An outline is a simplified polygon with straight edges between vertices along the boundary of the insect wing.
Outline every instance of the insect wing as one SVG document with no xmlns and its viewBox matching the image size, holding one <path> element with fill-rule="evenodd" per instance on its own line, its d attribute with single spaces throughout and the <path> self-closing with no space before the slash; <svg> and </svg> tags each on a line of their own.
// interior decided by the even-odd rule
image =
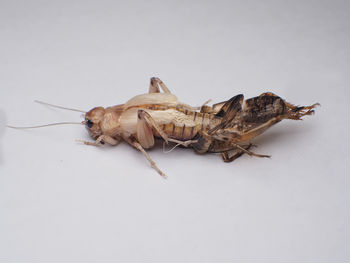
<svg viewBox="0 0 350 263">
<path fill-rule="evenodd" d="M 176 106 L 178 100 L 176 96 L 172 94 L 164 93 L 151 93 L 147 94 L 144 94 L 136 96 L 131 99 L 127 102 L 124 104 L 125 109 L 132 107 L 138 106 L 149 105 L 156 105 L 154 104 L 161 105 Z"/>
</svg>

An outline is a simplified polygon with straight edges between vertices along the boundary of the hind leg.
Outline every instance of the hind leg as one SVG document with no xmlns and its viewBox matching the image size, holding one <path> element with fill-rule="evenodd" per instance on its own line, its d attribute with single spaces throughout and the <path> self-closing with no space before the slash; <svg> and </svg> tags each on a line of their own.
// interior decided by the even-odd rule
<svg viewBox="0 0 350 263">
<path fill-rule="evenodd" d="M 232 143 L 232 147 L 233 146 L 238 149 L 242 151 L 242 152 L 247 154 L 251 156 L 259 157 L 270 158 L 271 156 L 269 155 L 257 154 L 253 152 L 248 150 L 241 146 L 235 143 Z"/>
<path fill-rule="evenodd" d="M 221 156 L 224 162 L 231 162 L 238 158 L 242 156 L 245 152 L 241 150 L 238 150 L 235 154 L 231 156 L 229 155 L 229 151 L 224 151 L 226 152 L 221 153 Z M 249 145 L 245 146 L 242 147 L 246 150 L 249 150 L 253 145 L 254 147 L 254 145 L 250 143 Z"/>
</svg>

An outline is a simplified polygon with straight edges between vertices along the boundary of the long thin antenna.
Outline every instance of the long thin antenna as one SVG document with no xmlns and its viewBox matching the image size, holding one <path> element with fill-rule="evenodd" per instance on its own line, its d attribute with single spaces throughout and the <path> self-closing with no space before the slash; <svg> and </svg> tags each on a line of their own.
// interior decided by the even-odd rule
<svg viewBox="0 0 350 263">
<path fill-rule="evenodd" d="M 14 126 L 6 125 L 6 127 L 16 129 L 30 129 L 46 127 L 59 125 L 74 124 L 78 124 L 82 125 L 84 123 L 78 122 L 59 122 L 57 123 L 52 123 L 43 125 L 33 126 L 20 127 Z"/>
<path fill-rule="evenodd" d="M 33 100 L 37 103 L 48 106 L 62 109 L 74 111 L 80 112 L 82 113 L 86 113 L 86 111 L 78 110 L 79 109 L 68 108 L 56 105 L 51 104 L 44 102 L 36 100 Z"/>
</svg>

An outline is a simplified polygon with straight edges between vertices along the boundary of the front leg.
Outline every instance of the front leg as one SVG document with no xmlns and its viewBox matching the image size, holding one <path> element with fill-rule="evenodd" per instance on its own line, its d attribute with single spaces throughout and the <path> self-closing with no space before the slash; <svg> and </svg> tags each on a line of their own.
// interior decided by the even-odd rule
<svg viewBox="0 0 350 263">
<path fill-rule="evenodd" d="M 105 143 L 109 144 L 113 146 L 117 145 L 120 141 L 120 138 L 114 138 L 110 136 L 105 135 L 101 135 L 93 142 L 83 140 L 79 140 L 79 139 L 76 141 L 84 143 L 86 145 L 98 146 Z"/>
</svg>

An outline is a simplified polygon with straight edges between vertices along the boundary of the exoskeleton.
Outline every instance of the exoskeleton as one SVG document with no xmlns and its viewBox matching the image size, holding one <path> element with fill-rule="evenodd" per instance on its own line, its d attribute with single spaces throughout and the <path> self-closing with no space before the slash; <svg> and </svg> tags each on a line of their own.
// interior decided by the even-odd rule
<svg viewBox="0 0 350 263">
<path fill-rule="evenodd" d="M 179 102 L 176 96 L 172 94 L 162 81 L 158 78 L 151 78 L 149 93 L 136 96 L 123 104 L 106 108 L 96 107 L 86 113 L 84 123 L 90 135 L 96 141 L 92 142 L 82 141 L 86 144 L 91 145 L 105 144 L 117 145 L 120 140 L 124 140 L 144 154 L 151 164 L 153 168 L 157 170 L 160 175 L 165 176 L 145 150 L 154 146 L 156 137 L 168 143 L 174 143 L 186 147 L 190 147 L 199 153 L 211 152 L 220 154 L 225 162 L 230 162 L 245 153 L 252 156 L 265 157 L 269 156 L 254 153 L 248 149 L 252 146 L 250 140 L 262 133 L 270 127 L 283 119 L 299 120 L 303 116 L 313 114 L 317 103 L 310 106 L 297 107 L 289 103 L 272 93 L 264 93 L 257 97 L 243 100 L 243 95 L 237 95 L 226 101 L 209 106 L 195 107 Z"/>
</svg>

